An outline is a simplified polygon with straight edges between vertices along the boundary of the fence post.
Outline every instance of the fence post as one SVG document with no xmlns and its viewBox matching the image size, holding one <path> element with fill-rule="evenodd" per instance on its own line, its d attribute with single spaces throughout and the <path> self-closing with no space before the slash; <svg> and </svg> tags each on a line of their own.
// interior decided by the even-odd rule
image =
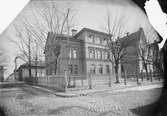
<svg viewBox="0 0 167 116">
<path fill-rule="evenodd" d="M 143 74 L 143 70 L 141 70 L 141 75 L 142 83 L 144 79 Z"/>
<path fill-rule="evenodd" d="M 67 82 L 68 80 L 67 86 L 70 87 L 71 87 L 71 74 L 69 72 L 67 75 Z"/>
<path fill-rule="evenodd" d="M 74 87 L 76 87 L 76 76 L 74 76 Z"/>
<path fill-rule="evenodd" d="M 46 86 L 47 88 L 48 86 L 48 76 L 47 74 Z"/>
<path fill-rule="evenodd" d="M 67 90 L 68 82 L 66 81 L 68 81 L 67 77 L 68 78 L 67 70 L 64 70 L 64 92 L 68 91 Z"/>
<path fill-rule="evenodd" d="M 152 74 L 152 70 L 150 70 L 150 79 L 152 83 L 153 81 Z"/>
<path fill-rule="evenodd" d="M 109 87 L 111 87 L 111 74 L 109 70 Z"/>
<path fill-rule="evenodd" d="M 136 77 L 137 75 L 137 84 L 140 84 L 139 79 L 139 74 L 138 71 Z"/>
<path fill-rule="evenodd" d="M 92 71 L 90 71 L 88 80 L 89 88 L 90 89 L 92 89 Z"/>
<path fill-rule="evenodd" d="M 83 79 L 81 79 L 82 89 L 83 87 Z"/>
<path fill-rule="evenodd" d="M 126 81 L 127 76 L 126 71 L 126 67 L 124 70 L 124 84 L 126 85 L 127 84 Z"/>
<path fill-rule="evenodd" d="M 159 81 L 161 81 L 162 72 L 160 73 L 158 73 L 157 76 L 159 76 Z"/>
</svg>

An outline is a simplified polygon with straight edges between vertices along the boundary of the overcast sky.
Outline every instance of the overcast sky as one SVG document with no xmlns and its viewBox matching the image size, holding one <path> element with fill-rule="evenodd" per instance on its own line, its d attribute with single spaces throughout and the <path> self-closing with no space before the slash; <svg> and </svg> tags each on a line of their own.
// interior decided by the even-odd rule
<svg viewBox="0 0 167 116">
<path fill-rule="evenodd" d="M 138 27 L 143 27 L 146 32 L 150 27 L 153 31 L 154 34 L 154 31 L 152 27 L 152 26 L 143 12 L 143 11 L 129 0 L 109 0 L 101 2 L 89 0 L 89 1 L 77 1 L 69 2 L 67 5 L 67 1 L 62 2 L 58 2 L 59 6 L 64 7 L 68 6 L 69 3 L 73 6 L 74 6 L 76 14 L 74 20 L 75 24 L 74 28 L 78 30 L 78 31 L 85 27 L 105 32 L 104 28 L 106 21 L 106 19 L 107 9 L 110 13 L 113 21 L 116 17 L 124 17 L 125 25 L 125 30 L 126 30 L 131 33 L 136 31 L 140 28 Z M 156 0 L 152 0 L 152 1 L 146 4 L 146 8 L 147 12 L 152 24 L 153 24 L 155 28 L 159 30 L 160 34 L 165 38 L 167 38 L 167 34 L 166 36 L 165 32 L 167 29 L 164 25 L 165 18 L 164 17 L 165 15 L 160 11 L 160 7 L 157 4 Z M 18 51 L 15 45 L 6 40 L 9 39 L 18 39 L 15 35 L 14 29 L 11 23 L 6 29 L 0 36 L 1 38 L 0 46 L 8 51 L 7 53 L 9 60 L 10 58 L 10 63 L 8 73 L 13 71 L 14 63 L 13 65 L 14 58 L 16 54 Z M 26 15 L 30 20 L 32 17 L 31 11 L 33 7 L 29 7 L 29 3 L 23 10 L 20 14 L 20 16 L 22 15 Z M 157 25 L 157 20 L 161 22 L 162 26 L 159 25 L 159 22 Z M 155 15 L 151 15 L 151 11 L 155 13 L 154 14 Z M 41 7 L 40 4 L 35 7 Z M 153 9 L 158 11 L 156 12 L 152 11 L 154 10 Z M 156 14 L 156 13 L 158 13 L 160 14 Z M 39 2 L 41 1 L 36 1 Z"/>
</svg>

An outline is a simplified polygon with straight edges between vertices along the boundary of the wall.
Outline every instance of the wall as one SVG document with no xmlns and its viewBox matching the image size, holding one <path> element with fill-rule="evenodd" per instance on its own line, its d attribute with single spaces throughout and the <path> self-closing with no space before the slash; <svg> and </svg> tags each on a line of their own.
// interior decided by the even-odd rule
<svg viewBox="0 0 167 116">
<path fill-rule="evenodd" d="M 22 71 L 22 76 L 24 80 L 26 77 L 29 77 L 29 69 L 27 68 L 23 68 Z M 37 77 L 42 77 L 46 75 L 45 73 L 45 69 L 40 70 L 42 69 L 37 69 Z M 32 69 L 31 70 L 32 77 L 35 77 L 35 69 L 34 68 Z"/>
</svg>

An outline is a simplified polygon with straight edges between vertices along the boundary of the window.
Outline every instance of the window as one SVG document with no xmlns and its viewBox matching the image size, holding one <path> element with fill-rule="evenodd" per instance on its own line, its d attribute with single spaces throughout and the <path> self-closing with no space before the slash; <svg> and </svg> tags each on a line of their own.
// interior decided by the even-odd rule
<svg viewBox="0 0 167 116">
<path fill-rule="evenodd" d="M 69 54 L 69 58 L 72 58 L 72 49 L 70 47 Z"/>
<path fill-rule="evenodd" d="M 77 50 L 73 48 L 74 49 L 70 48 L 69 53 L 69 58 L 77 58 Z"/>
<path fill-rule="evenodd" d="M 103 72 L 103 67 L 100 63 L 99 65 L 99 74 L 102 74 Z"/>
<path fill-rule="evenodd" d="M 105 51 L 104 50 L 103 55 L 104 60 L 107 60 L 108 58 L 108 53 L 109 52 Z"/>
<path fill-rule="evenodd" d="M 100 37 L 96 37 L 95 39 L 95 43 L 98 44 L 102 43 L 101 42 L 101 38 Z"/>
<path fill-rule="evenodd" d="M 99 58 L 98 57 L 97 49 L 95 49 L 95 59 Z"/>
<path fill-rule="evenodd" d="M 102 43 L 105 47 L 107 45 L 107 41 L 106 38 L 105 38 Z"/>
<path fill-rule="evenodd" d="M 73 66 L 71 64 L 69 65 L 68 66 L 69 71 L 72 75 L 73 70 Z"/>
<path fill-rule="evenodd" d="M 92 64 L 90 70 L 91 71 L 95 74 L 96 72 L 96 68 L 95 64 Z"/>
<path fill-rule="evenodd" d="M 97 59 L 101 59 L 101 51 L 99 50 L 97 50 Z"/>
<path fill-rule="evenodd" d="M 97 49 L 95 49 L 95 59 L 101 59 L 101 50 Z"/>
<path fill-rule="evenodd" d="M 73 58 L 77 58 L 77 50 L 75 49 L 73 49 Z"/>
<path fill-rule="evenodd" d="M 107 75 L 109 72 L 110 74 L 109 65 L 106 65 L 106 71 Z"/>
<path fill-rule="evenodd" d="M 89 58 L 92 59 L 94 58 L 94 49 L 93 48 L 89 48 Z"/>
<path fill-rule="evenodd" d="M 89 35 L 88 38 L 88 42 L 89 42 L 93 43 L 94 41 L 94 36 L 93 35 Z"/>
<path fill-rule="evenodd" d="M 74 74 L 78 74 L 78 65 L 74 65 Z"/>
</svg>

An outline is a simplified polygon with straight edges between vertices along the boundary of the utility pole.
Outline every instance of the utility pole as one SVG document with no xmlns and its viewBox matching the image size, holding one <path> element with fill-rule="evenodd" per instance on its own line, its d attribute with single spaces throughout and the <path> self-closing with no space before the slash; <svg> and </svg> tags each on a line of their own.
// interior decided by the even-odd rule
<svg viewBox="0 0 167 116">
<path fill-rule="evenodd" d="M 68 20 L 69 12 L 69 7 L 67 10 L 67 47 L 68 45 L 67 50 L 67 54 L 69 53 L 70 54 L 69 52 L 71 52 L 70 49 L 70 42 L 69 38 L 70 40 L 69 33 L 69 24 Z M 68 82 L 67 86 L 70 86 L 70 81 L 71 83 L 70 76 L 70 72 L 69 74 L 70 71 L 69 70 L 70 58 L 71 60 L 70 55 L 67 55 L 67 58 L 68 56 L 67 61 L 68 59 L 67 63 L 68 79 Z"/>
</svg>

